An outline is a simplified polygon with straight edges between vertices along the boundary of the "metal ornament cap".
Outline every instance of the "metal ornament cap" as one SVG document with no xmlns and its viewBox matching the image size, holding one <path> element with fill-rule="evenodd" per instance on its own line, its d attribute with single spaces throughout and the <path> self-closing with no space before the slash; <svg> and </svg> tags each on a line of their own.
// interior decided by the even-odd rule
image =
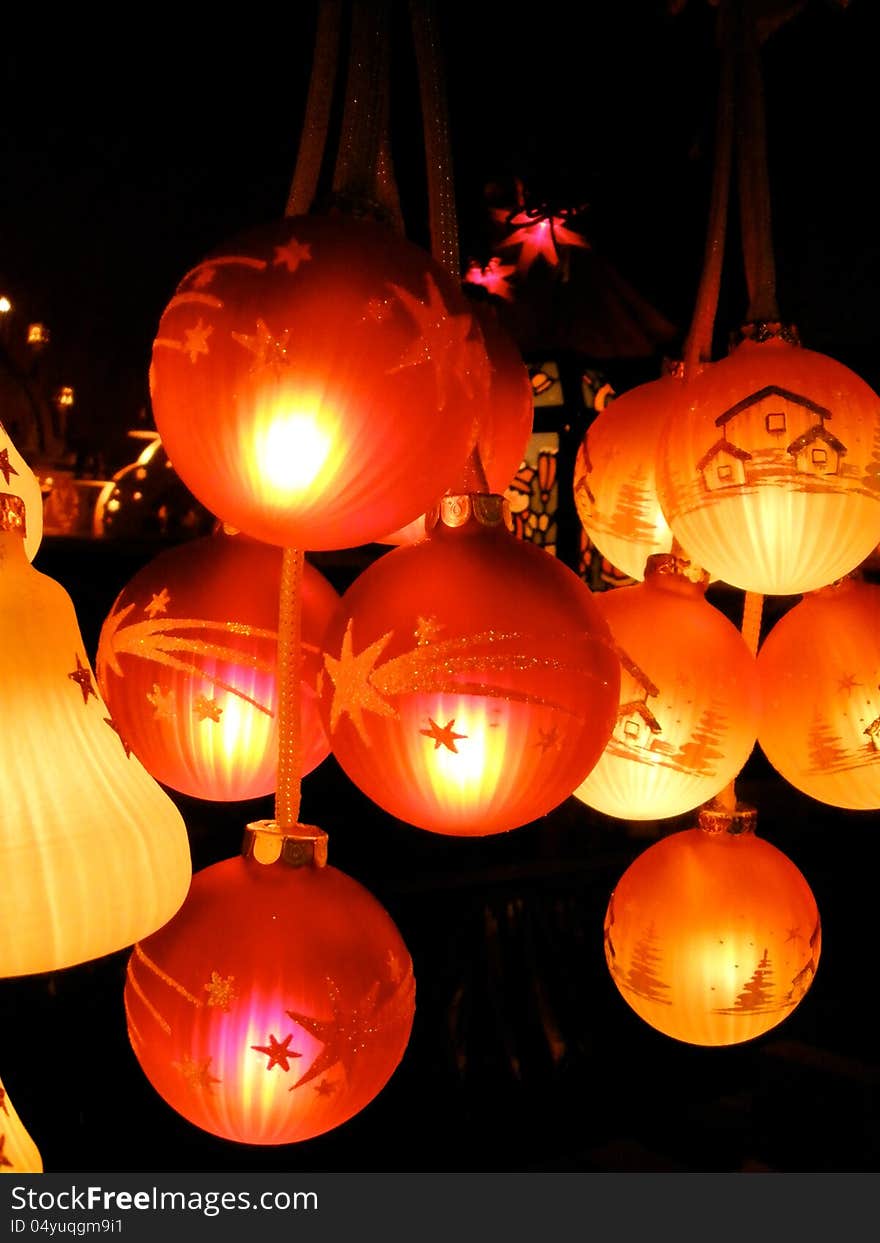
<svg viewBox="0 0 880 1243">
<path fill-rule="evenodd" d="M 728 833 L 734 837 L 755 832 L 757 819 L 757 811 L 755 807 L 744 803 L 737 802 L 735 808 L 726 807 L 714 801 L 701 808 L 698 814 L 698 828 L 710 834 Z"/>
<path fill-rule="evenodd" d="M 469 493 L 443 496 L 436 507 L 426 513 L 425 527 L 429 533 L 439 525 L 453 529 L 475 524 L 483 527 L 496 528 L 502 526 L 512 530 L 509 507 L 509 503 L 503 495 L 494 493 Z"/>
<path fill-rule="evenodd" d="M 26 507 L 23 498 L 15 494 L 5 493 L 0 493 L 0 531 L 17 532 L 26 538 Z"/>
<path fill-rule="evenodd" d="M 279 862 L 291 867 L 326 867 L 328 855 L 328 834 L 317 826 L 296 823 L 293 827 L 283 829 L 273 820 L 266 819 L 249 823 L 245 829 L 241 852 L 244 858 L 252 859 L 261 864 L 268 865 Z"/>
</svg>

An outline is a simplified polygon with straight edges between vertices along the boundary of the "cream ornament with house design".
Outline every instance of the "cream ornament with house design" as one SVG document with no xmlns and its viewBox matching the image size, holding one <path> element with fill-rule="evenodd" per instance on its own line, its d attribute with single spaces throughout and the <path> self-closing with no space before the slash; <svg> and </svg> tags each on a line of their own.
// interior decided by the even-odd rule
<svg viewBox="0 0 880 1243">
<path fill-rule="evenodd" d="M 657 490 L 663 511 L 676 539 L 712 576 L 745 591 L 769 595 L 797 594 L 820 588 L 852 571 L 880 544 L 880 398 L 861 378 L 833 358 L 801 347 L 791 335 L 775 326 L 758 326 L 724 359 L 686 383 L 683 408 L 670 414 L 657 451 Z"/>
<path fill-rule="evenodd" d="M 36 477 L 20 454 L 0 420 L 0 492 L 20 497 L 24 504 L 26 513 L 25 550 L 28 558 L 32 563 L 41 544 L 43 532 L 43 497 Z"/>
<path fill-rule="evenodd" d="M 599 595 L 596 602 L 621 652 L 622 668 L 620 702 L 612 738 L 587 778 L 574 792 L 581 801 L 604 814 L 626 820 L 658 820 L 682 814 L 717 796 L 740 771 L 754 747 L 759 724 L 760 690 L 755 660 L 738 629 L 704 598 L 708 578 L 683 559 L 657 553 L 647 560 L 644 582 Z"/>
<path fill-rule="evenodd" d="M 814 799 L 836 807 L 864 811 L 880 809 L 880 586 L 849 577 L 806 596 L 776 622 L 759 651 L 757 666 L 763 689 L 764 707 L 759 732 L 759 744 L 776 770 L 791 784 Z"/>
</svg>

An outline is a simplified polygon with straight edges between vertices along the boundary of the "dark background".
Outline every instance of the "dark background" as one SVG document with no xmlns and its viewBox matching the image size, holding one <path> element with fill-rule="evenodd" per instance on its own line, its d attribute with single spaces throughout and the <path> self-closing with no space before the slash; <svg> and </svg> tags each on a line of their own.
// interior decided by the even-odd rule
<svg viewBox="0 0 880 1243">
<path fill-rule="evenodd" d="M 413 955 L 418 987 L 416 1023 L 407 1056 L 386 1089 L 361 1115 L 325 1137 L 286 1148 L 250 1148 L 217 1140 L 184 1122 L 150 1089 L 128 1046 L 120 1001 L 127 952 L 49 976 L 0 982 L 0 1072 L 19 1112 L 53 1171 L 511 1170 L 876 1171 L 880 1154 L 879 1071 L 870 991 L 880 824 L 877 816 L 828 809 L 786 786 L 755 753 L 737 788 L 759 808 L 759 831 L 796 861 L 814 890 L 824 923 L 823 959 L 811 991 L 784 1024 L 755 1042 L 721 1051 L 682 1046 L 650 1030 L 623 1002 L 604 967 L 602 921 L 609 894 L 628 862 L 654 838 L 590 812 L 573 798 L 540 823 L 481 841 L 448 840 L 392 821 L 352 788 L 330 758 L 303 783 L 303 816 L 330 832 L 331 861 L 369 887 L 395 918 Z M 313 36 L 312 5 L 188 26 L 183 14 L 142 9 L 125 30 L 102 15 L 55 16 L 13 33 L 2 51 L 0 280 L 15 302 L 51 327 L 54 364 L 76 388 L 83 433 L 119 446 L 145 406 L 150 345 L 159 315 L 182 273 L 213 245 L 241 228 L 282 213 L 294 165 Z M 463 253 L 488 258 L 484 184 L 520 174 L 536 194 L 590 205 L 585 219 L 593 245 L 682 334 L 687 328 L 702 260 L 715 93 L 712 6 L 691 0 L 676 17 L 651 2 L 520 7 L 495 3 L 442 6 Z M 774 32 L 764 49 L 775 241 L 782 315 L 798 323 L 805 343 L 836 356 L 880 388 L 875 175 L 875 5 L 812 0 Z M 156 549 L 146 544 L 46 540 L 37 564 L 71 591 L 90 656 L 114 596 Z M 411 236 L 426 242 L 415 79 L 403 5 L 396 6 L 395 158 Z M 176 796 L 189 826 L 196 868 L 236 852 L 245 822 L 271 813 L 271 801 L 221 808 Z M 734 236 L 718 319 L 725 333 L 739 323 L 744 305 Z M 352 571 L 342 563 L 328 572 L 341 588 Z M 628 360 L 606 360 L 625 385 Z M 736 618 L 738 597 L 718 600 Z"/>
</svg>

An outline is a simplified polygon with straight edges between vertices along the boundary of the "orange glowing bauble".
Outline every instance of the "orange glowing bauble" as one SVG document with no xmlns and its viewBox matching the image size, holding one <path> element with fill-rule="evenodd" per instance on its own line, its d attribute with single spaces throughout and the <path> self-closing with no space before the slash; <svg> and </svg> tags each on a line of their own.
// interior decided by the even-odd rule
<svg viewBox="0 0 880 1243">
<path fill-rule="evenodd" d="M 685 391 L 680 374 L 673 372 L 632 389 L 611 401 L 590 425 L 579 448 L 574 467 L 574 500 L 584 530 L 603 555 L 630 578 L 642 580 L 647 557 L 672 550 L 672 535 L 662 511 L 657 494 L 655 472 L 657 446 L 669 415 L 680 407 Z"/>
<path fill-rule="evenodd" d="M 682 814 L 717 796 L 740 771 L 754 747 L 758 730 L 760 699 L 756 662 L 737 627 L 705 600 L 706 577 L 695 575 L 689 564 L 664 553 L 648 559 L 644 583 L 603 593 L 596 601 L 621 651 L 622 667 L 620 700 L 613 734 L 599 761 L 574 794 L 585 803 L 604 814 L 630 820 L 661 819 Z"/>
<path fill-rule="evenodd" d="M 505 491 L 523 461 L 532 429 L 534 409 L 532 388 L 528 372 L 516 343 L 499 323 L 492 309 L 476 303 L 473 308 L 482 329 L 491 369 L 489 396 L 479 418 L 476 442 L 480 464 L 490 491 L 501 494 Z M 425 514 L 380 542 L 398 544 L 411 543 L 425 536 Z"/>
<path fill-rule="evenodd" d="M 657 457 L 657 488 L 663 511 L 677 540 L 711 575 L 745 591 L 774 595 L 802 593 L 819 588 L 852 571 L 880 544 L 880 398 L 863 380 L 834 359 L 772 335 L 768 340 L 745 339 L 729 356 L 686 383 L 686 403 L 666 424 Z"/>
<path fill-rule="evenodd" d="M 219 533 L 166 550 L 138 572 L 118 596 L 102 628 L 96 664 L 100 686 L 124 742 L 158 781 L 187 795 L 214 801 L 233 801 L 263 796 L 275 789 L 277 764 L 276 669 L 281 549 L 242 537 Z M 316 686 L 321 667 L 320 638 L 338 603 L 337 593 L 316 569 L 305 562 L 301 586 L 303 666 L 301 705 L 302 773 L 309 773 L 330 752 L 317 707 Z"/>
<path fill-rule="evenodd" d="M 708 1046 L 732 1045 L 758 1037 L 780 1023 L 797 1005 L 812 983 L 821 953 L 821 926 L 815 899 L 803 875 L 783 852 L 753 834 L 754 812 L 737 811 L 734 832 L 708 830 L 701 827 L 674 833 L 651 846 L 630 865 L 613 892 L 605 918 L 605 956 L 611 975 L 623 998 L 644 1021 L 665 1035 L 689 1044 Z M 700 825 L 724 825 L 724 816 L 703 811 Z"/>
<path fill-rule="evenodd" d="M 177 916 L 160 931 L 136 945 L 128 965 L 124 998 L 130 1042 L 144 1073 L 165 1101 L 194 1125 L 223 1138 L 249 1144 L 280 1145 L 308 1139 L 335 1128 L 365 1107 L 382 1089 L 404 1056 L 413 1022 L 415 986 L 409 953 L 392 919 L 376 899 L 356 881 L 323 861 L 320 831 L 299 825 L 283 843 L 270 823 L 261 822 L 247 831 L 247 856 L 225 860 L 195 874 L 189 896 Z"/>
<path fill-rule="evenodd" d="M 758 653 L 758 671 L 762 682 L 765 706 L 759 731 L 759 744 L 777 771 L 796 788 L 821 802 L 852 810 L 880 809 L 880 586 L 846 579 L 804 598 L 775 624 Z"/>
<path fill-rule="evenodd" d="M 150 385 L 157 427 L 174 468 L 199 501 L 229 524 L 267 543 L 310 549 L 344 548 L 375 540 L 419 517 L 444 492 L 467 455 L 488 392 L 489 365 L 479 326 L 461 289 L 427 253 L 383 225 L 342 215 L 288 218 L 240 236 L 198 264 L 182 280 L 162 316 L 153 346 Z"/>
<path fill-rule="evenodd" d="M 327 632 L 322 707 L 333 753 L 354 783 L 377 804 L 401 820 L 445 835 L 478 836 L 510 830 L 552 811 L 584 779 L 608 740 L 616 713 L 620 673 L 611 638 L 588 589 L 572 571 L 538 547 L 515 538 L 505 527 L 502 497 L 477 495 L 443 498 L 439 520 L 425 541 L 386 553 L 353 582 Z"/>
</svg>

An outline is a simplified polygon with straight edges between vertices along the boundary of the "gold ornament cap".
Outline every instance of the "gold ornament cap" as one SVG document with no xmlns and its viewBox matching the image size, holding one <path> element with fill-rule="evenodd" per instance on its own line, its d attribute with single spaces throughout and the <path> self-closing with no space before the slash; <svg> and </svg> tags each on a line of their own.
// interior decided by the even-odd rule
<svg viewBox="0 0 880 1243">
<path fill-rule="evenodd" d="M 425 520 L 426 531 L 430 532 L 438 526 L 455 529 L 471 525 L 477 525 L 489 528 L 506 527 L 509 531 L 512 527 L 510 516 L 509 503 L 503 495 L 494 493 L 463 493 L 442 497 L 438 505 L 427 512 Z"/>
<path fill-rule="evenodd" d="M 248 824 L 245 829 L 241 852 L 244 858 L 252 859 L 261 864 L 268 865 L 279 862 L 291 867 L 323 867 L 327 865 L 328 849 L 328 834 L 317 826 L 300 824 L 282 830 L 275 820 L 260 820 Z"/>
<path fill-rule="evenodd" d="M 737 802 L 735 808 L 727 807 L 716 801 L 707 804 L 698 811 L 698 827 L 705 832 L 714 835 L 725 833 L 735 836 L 755 833 L 757 819 L 757 810 L 753 806 Z"/>
<path fill-rule="evenodd" d="M 17 532 L 26 538 L 26 508 L 24 500 L 16 494 L 0 493 L 0 531 Z"/>
<path fill-rule="evenodd" d="M 694 586 L 705 592 L 710 580 L 710 575 L 700 566 L 685 556 L 671 552 L 652 554 L 645 560 L 645 579 L 668 583 L 673 580 Z"/>
<path fill-rule="evenodd" d="M 780 341 L 793 346 L 801 346 L 801 341 L 797 327 L 792 324 L 785 324 L 781 322 L 760 320 L 744 324 L 731 335 L 730 344 L 731 350 L 746 340 L 761 344 L 771 341 Z"/>
</svg>

